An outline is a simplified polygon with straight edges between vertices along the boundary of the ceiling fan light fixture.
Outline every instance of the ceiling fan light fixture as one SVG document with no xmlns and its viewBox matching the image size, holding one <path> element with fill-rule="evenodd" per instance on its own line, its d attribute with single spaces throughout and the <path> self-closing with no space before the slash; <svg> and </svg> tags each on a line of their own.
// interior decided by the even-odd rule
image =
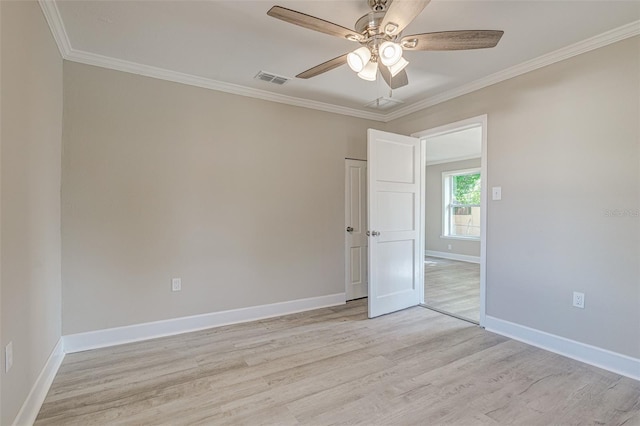
<svg viewBox="0 0 640 426">
<path fill-rule="evenodd" d="M 347 57 L 347 62 L 349 66 L 353 71 L 358 73 L 364 70 L 371 57 L 371 52 L 368 48 L 363 46 L 348 54 Z"/>
<path fill-rule="evenodd" d="M 375 81 L 376 79 L 378 66 L 377 62 L 370 61 L 367 64 L 363 69 L 363 70 L 358 73 L 358 77 L 365 80 L 370 81 Z"/>
<path fill-rule="evenodd" d="M 391 77 L 394 77 L 408 65 L 410 63 L 406 60 L 402 56 L 399 61 L 395 64 L 391 66 L 388 67 Z"/>
<path fill-rule="evenodd" d="M 403 51 L 401 45 L 399 44 L 388 41 L 385 41 L 380 45 L 379 52 L 380 59 L 383 65 L 392 66 L 399 62 L 402 57 Z"/>
</svg>

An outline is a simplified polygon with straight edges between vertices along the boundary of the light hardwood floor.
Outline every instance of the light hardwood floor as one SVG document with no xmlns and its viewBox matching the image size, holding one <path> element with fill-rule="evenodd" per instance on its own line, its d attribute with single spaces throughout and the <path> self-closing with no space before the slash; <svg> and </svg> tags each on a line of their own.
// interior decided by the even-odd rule
<svg viewBox="0 0 640 426">
<path fill-rule="evenodd" d="M 425 261 L 425 305 L 468 319 L 476 323 L 479 322 L 480 288 L 480 265 L 478 264 L 426 256 Z"/>
<path fill-rule="evenodd" d="M 38 416 L 37 425 L 59 425 L 122 424 L 141 425 L 226 424 L 323 425 L 327 424 L 416 425 L 450 424 L 463 425 L 486 424 L 531 425 L 571 424 L 640 425 L 640 383 L 488 332 L 477 326 L 419 307 L 367 320 L 365 299 L 342 306 L 75 354 L 66 357 Z"/>
</svg>

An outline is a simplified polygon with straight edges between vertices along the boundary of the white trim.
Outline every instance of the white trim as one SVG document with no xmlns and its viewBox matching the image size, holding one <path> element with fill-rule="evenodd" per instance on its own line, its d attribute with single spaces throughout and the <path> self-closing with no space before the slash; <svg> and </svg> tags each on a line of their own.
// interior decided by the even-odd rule
<svg viewBox="0 0 640 426">
<path fill-rule="evenodd" d="M 485 316 L 485 326 L 486 330 L 538 347 L 621 375 L 629 377 L 636 380 L 640 380 L 640 359 L 621 354 L 535 329 L 490 316 Z"/>
<path fill-rule="evenodd" d="M 55 2 L 51 0 L 37 0 L 40 6 L 62 57 L 66 60 L 72 49 L 71 44 L 59 11 Z"/>
<path fill-rule="evenodd" d="M 65 355 L 63 343 L 63 339 L 60 338 L 46 362 L 17 415 L 12 424 L 15 425 L 32 425 L 35 421 L 37 416 L 54 379 L 61 365 Z"/>
<path fill-rule="evenodd" d="M 442 252 L 430 250 L 424 250 L 425 256 L 461 261 L 470 263 L 481 264 L 481 257 L 477 256 L 465 255 L 453 253 L 446 252 Z"/>
<path fill-rule="evenodd" d="M 442 172 L 442 175 L 446 177 L 451 176 L 458 176 L 472 174 L 478 174 L 481 172 L 480 167 L 470 167 L 472 168 L 461 169 L 457 169 L 445 171 Z"/>
<path fill-rule="evenodd" d="M 64 345 L 66 353 L 71 353 L 134 342 L 168 336 L 222 326 L 227 325 L 252 321 L 316 309 L 344 304 L 346 299 L 345 292 L 328 295 L 236 309 L 178 318 L 100 330 L 69 335 L 64 336 Z"/>
<path fill-rule="evenodd" d="M 466 241 L 480 241 L 481 239 L 480 237 L 472 236 L 450 236 L 442 235 L 438 238 L 449 240 Z"/>
<path fill-rule="evenodd" d="M 486 261 L 487 255 L 487 232 L 488 210 L 488 156 L 487 152 L 488 142 L 488 116 L 485 114 L 476 118 L 482 125 L 481 165 L 481 174 L 483 181 L 481 188 L 481 227 L 480 250 L 480 305 L 479 324 L 483 327 L 486 317 L 486 297 L 487 295 L 486 285 L 487 272 L 486 274 L 487 265 Z"/>
<path fill-rule="evenodd" d="M 299 98 L 195 76 L 73 49 L 71 45 L 55 1 L 51 0 L 38 0 L 63 58 L 67 60 L 136 74 L 238 95 L 349 116 L 383 122 L 389 122 L 426 108 L 512 78 L 543 67 L 640 34 L 640 20 L 628 24 L 514 66 L 477 80 L 401 108 L 386 114 L 367 111 Z"/>
<path fill-rule="evenodd" d="M 415 103 L 406 106 L 389 113 L 385 117 L 385 122 L 391 121 L 432 106 L 464 95 L 541 68 L 570 58 L 611 44 L 629 38 L 640 35 L 640 20 L 638 20 L 606 32 L 546 54 L 466 84 Z"/>
<path fill-rule="evenodd" d="M 486 114 L 484 115 L 478 116 L 465 119 L 437 127 L 414 133 L 410 136 L 421 138 L 432 138 L 470 129 L 480 127 L 487 124 L 482 120 L 486 121 Z"/>
<path fill-rule="evenodd" d="M 73 49 L 65 59 L 71 61 L 135 74 L 217 91 L 274 102 L 349 116 L 377 121 L 385 121 L 385 115 L 337 105 L 290 96 L 268 91 L 215 80 L 128 61 Z"/>
<path fill-rule="evenodd" d="M 419 224 L 420 228 L 419 249 L 420 253 L 425 253 L 426 247 L 426 190 L 426 164 L 427 152 L 426 139 L 420 139 L 421 161 L 420 197 L 420 217 Z M 420 280 L 418 281 L 419 289 L 419 300 L 421 304 L 425 305 L 425 262 L 421 261 L 419 264 L 419 268 Z"/>
</svg>

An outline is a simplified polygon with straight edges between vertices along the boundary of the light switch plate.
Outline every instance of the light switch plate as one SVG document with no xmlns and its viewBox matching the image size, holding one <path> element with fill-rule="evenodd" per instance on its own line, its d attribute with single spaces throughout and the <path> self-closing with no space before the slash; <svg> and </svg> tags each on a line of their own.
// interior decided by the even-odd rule
<svg viewBox="0 0 640 426">
<path fill-rule="evenodd" d="M 501 187 L 493 187 L 492 190 L 492 200 L 501 200 Z"/>
</svg>

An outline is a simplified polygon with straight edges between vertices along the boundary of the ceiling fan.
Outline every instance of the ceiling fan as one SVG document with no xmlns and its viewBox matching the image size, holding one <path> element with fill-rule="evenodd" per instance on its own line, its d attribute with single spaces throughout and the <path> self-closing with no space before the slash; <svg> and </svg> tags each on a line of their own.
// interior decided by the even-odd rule
<svg viewBox="0 0 640 426">
<path fill-rule="evenodd" d="M 307 79 L 329 71 L 346 63 L 364 80 L 375 81 L 378 71 L 390 88 L 394 89 L 408 85 L 408 77 L 405 69 L 409 62 L 403 57 L 403 51 L 441 51 L 489 48 L 495 47 L 503 35 L 503 31 L 487 30 L 470 30 L 435 32 L 402 36 L 402 32 L 422 11 L 431 0 L 367 0 L 371 11 L 356 21 L 355 31 L 331 22 L 293 10 L 278 6 L 274 6 L 266 13 L 270 16 L 306 28 L 362 44 L 352 52 L 339 56 L 298 74 L 298 78 Z"/>
</svg>

